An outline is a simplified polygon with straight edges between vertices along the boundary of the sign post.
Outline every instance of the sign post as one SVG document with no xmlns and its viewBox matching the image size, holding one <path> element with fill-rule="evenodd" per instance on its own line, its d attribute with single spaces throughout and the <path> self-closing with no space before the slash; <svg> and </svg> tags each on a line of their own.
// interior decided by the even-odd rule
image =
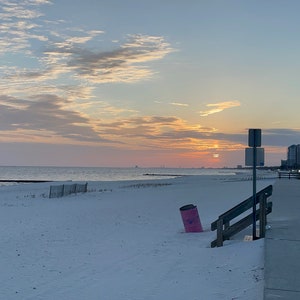
<svg viewBox="0 0 300 300">
<path fill-rule="evenodd" d="M 253 240 L 257 240 L 256 231 L 256 181 L 256 175 L 257 155 L 257 147 L 261 147 L 261 129 L 249 129 L 248 142 L 248 146 L 253 148 L 253 161 L 252 159 L 253 165 L 253 210 L 252 215 L 253 213 L 253 223 L 252 232 Z"/>
</svg>

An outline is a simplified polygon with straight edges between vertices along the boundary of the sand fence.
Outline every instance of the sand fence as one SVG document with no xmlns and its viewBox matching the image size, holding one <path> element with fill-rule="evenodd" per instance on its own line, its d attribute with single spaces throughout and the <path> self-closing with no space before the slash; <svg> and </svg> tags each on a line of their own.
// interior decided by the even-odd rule
<svg viewBox="0 0 300 300">
<path fill-rule="evenodd" d="M 57 198 L 70 195 L 70 194 L 83 193 L 87 192 L 87 187 L 88 183 L 83 184 L 75 183 L 73 184 L 66 184 L 54 186 L 50 186 L 49 198 Z"/>
</svg>

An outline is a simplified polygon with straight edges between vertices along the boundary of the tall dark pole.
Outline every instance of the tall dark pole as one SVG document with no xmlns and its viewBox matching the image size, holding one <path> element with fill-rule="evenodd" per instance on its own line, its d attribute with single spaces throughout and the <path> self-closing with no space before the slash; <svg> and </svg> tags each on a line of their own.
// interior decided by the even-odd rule
<svg viewBox="0 0 300 300">
<path fill-rule="evenodd" d="M 253 214 L 252 212 L 253 218 L 253 223 L 252 232 L 253 240 L 255 240 L 257 239 L 256 234 L 256 170 L 257 152 L 257 148 L 255 145 L 253 148 Z"/>
<path fill-rule="evenodd" d="M 257 147 L 261 147 L 261 129 L 249 129 L 248 143 L 249 147 L 252 147 L 253 153 L 253 203 L 253 209 L 252 213 L 253 219 L 253 233 L 252 231 L 253 240 L 257 239 L 256 234 L 256 174 L 257 154 Z"/>
</svg>

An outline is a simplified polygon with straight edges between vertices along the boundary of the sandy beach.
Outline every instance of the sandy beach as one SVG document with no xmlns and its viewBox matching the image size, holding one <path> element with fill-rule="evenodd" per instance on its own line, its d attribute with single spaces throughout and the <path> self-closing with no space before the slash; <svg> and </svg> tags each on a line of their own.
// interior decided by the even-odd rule
<svg viewBox="0 0 300 300">
<path fill-rule="evenodd" d="M 221 248 L 210 248 L 210 243 L 215 237 L 216 233 L 210 231 L 210 224 L 222 213 L 251 195 L 252 191 L 252 181 L 238 176 L 185 176 L 172 179 L 156 180 L 105 182 L 88 182 L 88 193 L 74 194 L 60 198 L 49 198 L 49 187 L 58 183 L 21 184 L 10 186 L 1 186 L 0 212 L 1 246 L 0 299 L 45 300 L 61 299 L 68 300 L 84 299 L 95 300 L 145 300 L 170 299 L 174 300 L 191 299 L 197 300 L 238 299 L 263 299 L 264 240 L 245 242 L 243 238 L 247 230 L 228 241 Z M 185 233 L 179 210 L 180 207 L 191 203 L 197 206 L 204 232 L 198 233 Z M 274 182 L 274 179 L 258 180 L 258 190 Z"/>
</svg>

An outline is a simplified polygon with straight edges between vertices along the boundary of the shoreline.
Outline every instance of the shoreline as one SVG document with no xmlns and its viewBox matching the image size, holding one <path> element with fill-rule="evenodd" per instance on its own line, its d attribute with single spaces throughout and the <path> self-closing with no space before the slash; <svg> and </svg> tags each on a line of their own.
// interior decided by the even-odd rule
<svg viewBox="0 0 300 300">
<path fill-rule="evenodd" d="M 5 181 L 9 180 L 14 181 L 26 180 L 31 181 L 67 181 L 71 180 L 75 181 L 108 181 L 131 180 L 143 180 L 149 178 L 159 178 L 183 176 L 203 176 L 201 175 L 208 176 L 222 175 L 229 176 L 242 176 L 250 173 L 250 170 L 236 169 L 225 169 L 179 168 L 108 168 L 90 167 L 86 168 L 80 167 L 6 167 L 0 167 L 0 180 Z M 274 173 L 270 171 L 258 170 L 258 174 L 265 174 L 269 176 Z"/>
</svg>

